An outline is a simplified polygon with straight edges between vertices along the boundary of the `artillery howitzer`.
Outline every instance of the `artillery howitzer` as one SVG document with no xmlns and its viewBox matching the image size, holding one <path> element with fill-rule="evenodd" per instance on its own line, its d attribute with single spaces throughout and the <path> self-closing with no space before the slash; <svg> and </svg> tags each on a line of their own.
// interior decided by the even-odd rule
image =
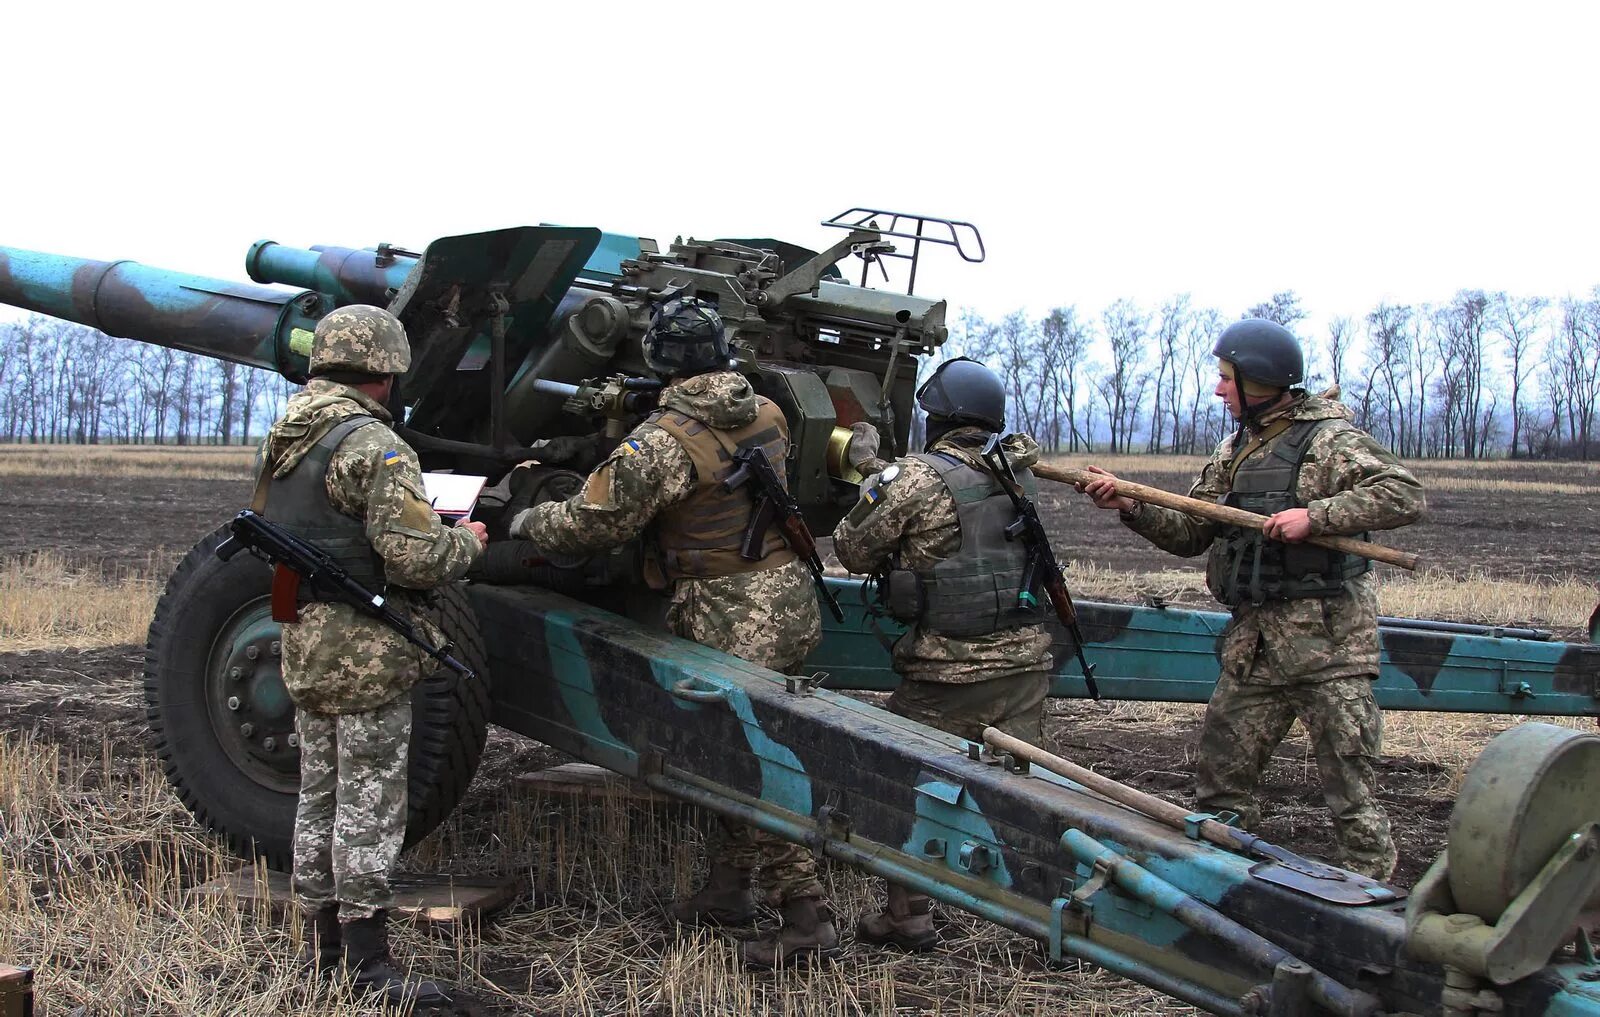
<svg viewBox="0 0 1600 1017">
<path fill-rule="evenodd" d="M 637 779 L 667 794 L 744 820 L 1037 938 L 1053 958 L 1080 957 L 1218 1013 L 1600 1014 L 1596 961 L 1578 922 L 1600 883 L 1600 736 L 1526 724 L 1496 741 L 1467 776 L 1446 851 L 1407 902 L 1405 892 L 1308 860 L 1217 823 L 1072 777 L 1062 761 L 1012 748 L 991 753 L 830 691 L 893 686 L 887 658 L 858 606 L 836 623 L 809 664 L 830 674 L 823 688 L 663 634 L 659 601 L 638 589 L 631 555 L 618 552 L 570 569 L 530 564 L 515 542 L 501 541 L 473 584 L 440 595 L 435 618 L 479 681 L 441 671 L 417 687 L 409 837 L 418 839 L 453 809 L 477 764 L 489 720 Z M 414 342 L 413 368 L 400 384 L 406 432 L 429 468 L 487 473 L 501 494 L 479 512 L 500 533 L 516 507 L 565 495 L 650 402 L 637 343 L 653 301 L 681 289 L 715 300 L 740 349 L 740 369 L 785 410 L 796 442 L 789 484 L 817 531 L 828 530 L 853 500 L 836 430 L 862 418 L 878 425 L 891 452 L 905 449 L 917 361 L 944 340 L 943 302 L 846 284 L 834 266 L 850 253 L 882 258 L 891 236 L 926 243 L 930 226 L 959 246 L 965 224 L 914 218 L 915 231 L 858 229 L 821 255 L 769 240 L 678 242 L 662 253 L 651 242 L 584 229 L 535 227 L 440 239 L 424 250 L 252 247 L 249 276 L 291 291 L 0 248 L 0 300 L 129 336 L 303 377 L 311 327 L 333 306 L 384 303 L 404 320 Z M 185 556 L 156 608 L 147 651 L 146 692 L 155 747 L 185 803 L 235 844 L 281 863 L 287 855 L 297 784 L 292 709 L 280 680 L 267 568 L 251 556 L 217 559 L 222 527 Z M 1408 621 L 1384 626 L 1386 707 L 1594 715 L 1597 671 L 1593 647 Z M 1214 683 L 1220 614 L 1082 602 L 1079 613 L 1103 697 L 1204 701 Z M 1064 633 L 1059 640 L 1056 695 L 1084 695 L 1083 678 Z M 861 604 L 858 583 L 830 579 L 844 605 Z"/>
</svg>

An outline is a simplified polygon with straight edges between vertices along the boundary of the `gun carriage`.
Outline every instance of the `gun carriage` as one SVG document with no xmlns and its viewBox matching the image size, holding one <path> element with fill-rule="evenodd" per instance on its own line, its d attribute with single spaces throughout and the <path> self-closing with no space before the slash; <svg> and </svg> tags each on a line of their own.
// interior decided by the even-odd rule
<svg viewBox="0 0 1600 1017">
<path fill-rule="evenodd" d="M 417 686 L 409 839 L 425 835 L 456 805 L 478 763 L 490 721 L 635 778 L 674 797 L 738 818 L 1037 938 L 1051 958 L 1080 957 L 1219 1014 L 1600 1014 L 1600 972 L 1585 927 L 1600 884 L 1600 736 L 1541 724 L 1524 724 L 1496 740 L 1468 773 L 1444 852 L 1411 894 L 1308 859 L 1167 803 L 1123 792 L 1026 745 L 985 750 L 839 694 L 840 689 L 889 689 L 895 681 L 855 580 L 828 579 L 844 618 L 825 617 L 825 641 L 809 663 L 825 680 L 792 679 L 664 634 L 659 599 L 640 588 L 633 548 L 561 565 L 537 561 L 517 541 L 496 540 L 471 584 L 438 597 L 434 616 L 464 661 Z M 254 244 L 246 260 L 252 285 L 0 247 L 0 301 L 127 336 L 304 378 L 312 327 L 330 309 L 355 302 L 386 305 L 408 326 L 414 364 L 398 385 L 396 417 L 427 468 L 486 474 L 494 486 L 478 513 L 499 538 L 517 509 L 568 494 L 654 401 L 638 345 L 653 305 L 686 292 L 716 304 L 755 388 L 782 407 L 794 435 L 788 488 L 818 534 L 830 530 L 857 495 L 842 449 L 850 423 L 872 421 L 893 453 L 906 450 L 917 365 L 946 339 L 944 301 L 864 286 L 869 269 L 904 245 L 935 244 L 980 261 L 983 242 L 968 223 L 857 208 L 829 221 L 846 235 L 820 254 L 771 239 L 655 242 L 591 229 L 539 225 L 437 239 L 421 251 Z M 297 765 L 292 708 L 280 680 L 267 566 L 248 554 L 219 559 L 222 526 L 181 561 L 155 611 L 146 657 L 146 702 L 157 753 L 186 805 L 239 848 L 282 863 L 292 834 Z M 1389 618 L 1378 698 L 1385 707 L 1563 715 L 1599 715 L 1596 647 L 1551 641 L 1547 634 Z M 1205 701 L 1217 676 L 1212 647 L 1225 617 L 1211 612 L 1080 603 L 1081 645 L 1059 631 L 1055 695 L 1084 696 L 1087 657 L 1103 698 Z M 846 282 L 839 263 L 860 256 L 863 285 Z"/>
</svg>

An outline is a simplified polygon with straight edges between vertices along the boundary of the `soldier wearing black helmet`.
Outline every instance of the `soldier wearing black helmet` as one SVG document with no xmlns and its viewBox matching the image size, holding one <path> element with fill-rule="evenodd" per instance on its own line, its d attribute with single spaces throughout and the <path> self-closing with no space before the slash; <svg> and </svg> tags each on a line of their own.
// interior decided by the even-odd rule
<svg viewBox="0 0 1600 1017">
<path fill-rule="evenodd" d="M 892 712 L 972 740 L 980 740 L 983 728 L 991 725 L 1034 744 L 1043 744 L 1042 709 L 1049 685 L 1052 640 L 1044 625 L 1043 607 L 1020 608 L 1019 598 L 1026 553 L 1022 542 L 1008 540 L 1003 529 L 1017 517 L 1014 505 L 980 456 L 985 444 L 1004 429 L 1006 397 L 1001 379 L 979 362 L 961 357 L 944 363 L 916 394 L 928 420 L 926 450 L 887 464 L 876 457 L 878 437 L 869 425 L 857 425 L 846 456 L 865 476 L 861 499 L 834 531 L 834 554 L 853 572 L 878 574 L 891 615 L 910 626 L 893 647 L 893 664 L 902 680 L 888 703 Z M 891 882 L 885 910 L 858 921 L 857 938 L 911 950 L 930 950 L 937 942 L 928 897 Z M 1005 436 L 1003 445 L 1026 491 L 1034 483 L 1027 468 L 1039 459 L 1039 446 L 1025 434 Z"/>
<path fill-rule="evenodd" d="M 1264 532 L 1230 527 L 1117 495 L 1109 472 L 1106 479 L 1081 486 L 1100 508 L 1119 510 L 1123 522 L 1158 546 L 1185 557 L 1208 552 L 1207 586 L 1233 613 L 1219 645 L 1221 673 L 1203 723 L 1196 779 L 1197 806 L 1203 812 L 1236 814 L 1247 828 L 1261 818 L 1252 793 L 1273 752 L 1297 717 L 1310 733 L 1344 866 L 1372 878 L 1387 879 L 1397 861 L 1387 818 L 1374 793 L 1373 766 L 1381 753 L 1382 719 L 1370 687 L 1379 667 L 1376 594 L 1369 561 L 1304 543 L 1309 535 L 1354 535 L 1406 525 L 1419 519 L 1425 508 L 1422 486 L 1391 452 L 1353 424 L 1351 412 L 1333 398 L 1310 395 L 1299 387 L 1305 369 L 1300 345 L 1286 328 L 1264 319 L 1246 319 L 1225 328 L 1214 348 L 1220 368 L 1216 392 L 1240 426 L 1218 446 L 1190 492 L 1192 497 L 1214 500 L 1269 516 Z"/>
<path fill-rule="evenodd" d="M 794 673 L 820 640 L 820 616 L 810 572 L 775 529 L 769 531 L 757 561 L 743 559 L 739 548 L 754 503 L 748 486 L 730 492 L 722 488 L 734 450 L 760 444 L 782 478 L 789 446 L 787 421 L 776 405 L 757 394 L 733 363 L 724 325 L 713 305 L 685 296 L 659 308 L 643 339 L 643 359 L 665 382 L 658 410 L 628 435 L 571 500 L 541 504 L 516 515 L 510 531 L 552 554 L 579 555 L 618 545 L 647 532 L 645 579 L 655 588 L 671 592 L 667 622 L 674 633 L 777 671 Z M 775 935 L 741 944 L 744 961 L 753 967 L 772 967 L 839 953 L 830 907 L 809 850 L 743 824 L 721 820 L 712 837 L 708 881 L 694 896 L 673 906 L 674 917 L 686 923 L 745 925 L 755 918 L 752 871 L 759 868 L 769 899 L 780 906 L 785 923 Z"/>
</svg>

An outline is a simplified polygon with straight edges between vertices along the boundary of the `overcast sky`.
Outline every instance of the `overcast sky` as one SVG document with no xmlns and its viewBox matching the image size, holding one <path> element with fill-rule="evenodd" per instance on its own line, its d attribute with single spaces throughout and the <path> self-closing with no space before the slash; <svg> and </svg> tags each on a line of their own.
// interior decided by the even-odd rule
<svg viewBox="0 0 1600 1017">
<path fill-rule="evenodd" d="M 979 266 L 933 251 L 917 288 L 993 315 L 1074 303 L 1090 314 L 1124 295 L 1150 305 L 1182 291 L 1232 314 L 1280 289 L 1295 288 L 1316 318 L 1363 312 L 1378 300 L 1437 301 L 1466 286 L 1551 295 L 1588 292 L 1600 279 L 1592 252 L 1599 232 L 1593 51 L 1600 14 L 1591 4 L 1304 4 L 656 3 L 478 5 L 304 4 L 10 5 L 0 46 L 9 85 L 0 184 L 0 244 L 240 278 L 249 243 L 421 246 L 438 236 L 547 221 L 646 236 L 772 236 L 819 248 L 840 236 L 816 223 L 854 204 L 940 215 L 978 224 L 990 256 Z"/>
</svg>

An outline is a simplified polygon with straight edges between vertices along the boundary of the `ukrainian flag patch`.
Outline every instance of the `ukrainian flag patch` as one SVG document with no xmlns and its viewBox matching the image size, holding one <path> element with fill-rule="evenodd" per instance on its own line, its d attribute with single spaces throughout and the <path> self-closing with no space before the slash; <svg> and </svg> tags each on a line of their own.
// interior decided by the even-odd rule
<svg viewBox="0 0 1600 1017">
<path fill-rule="evenodd" d="M 625 454 L 634 454 L 641 450 L 642 445 L 637 439 L 629 438 L 623 442 L 621 447 Z"/>
<path fill-rule="evenodd" d="M 382 459 L 384 465 L 388 466 L 392 466 L 399 462 L 401 457 L 397 450 L 389 450 L 384 453 Z"/>
</svg>

